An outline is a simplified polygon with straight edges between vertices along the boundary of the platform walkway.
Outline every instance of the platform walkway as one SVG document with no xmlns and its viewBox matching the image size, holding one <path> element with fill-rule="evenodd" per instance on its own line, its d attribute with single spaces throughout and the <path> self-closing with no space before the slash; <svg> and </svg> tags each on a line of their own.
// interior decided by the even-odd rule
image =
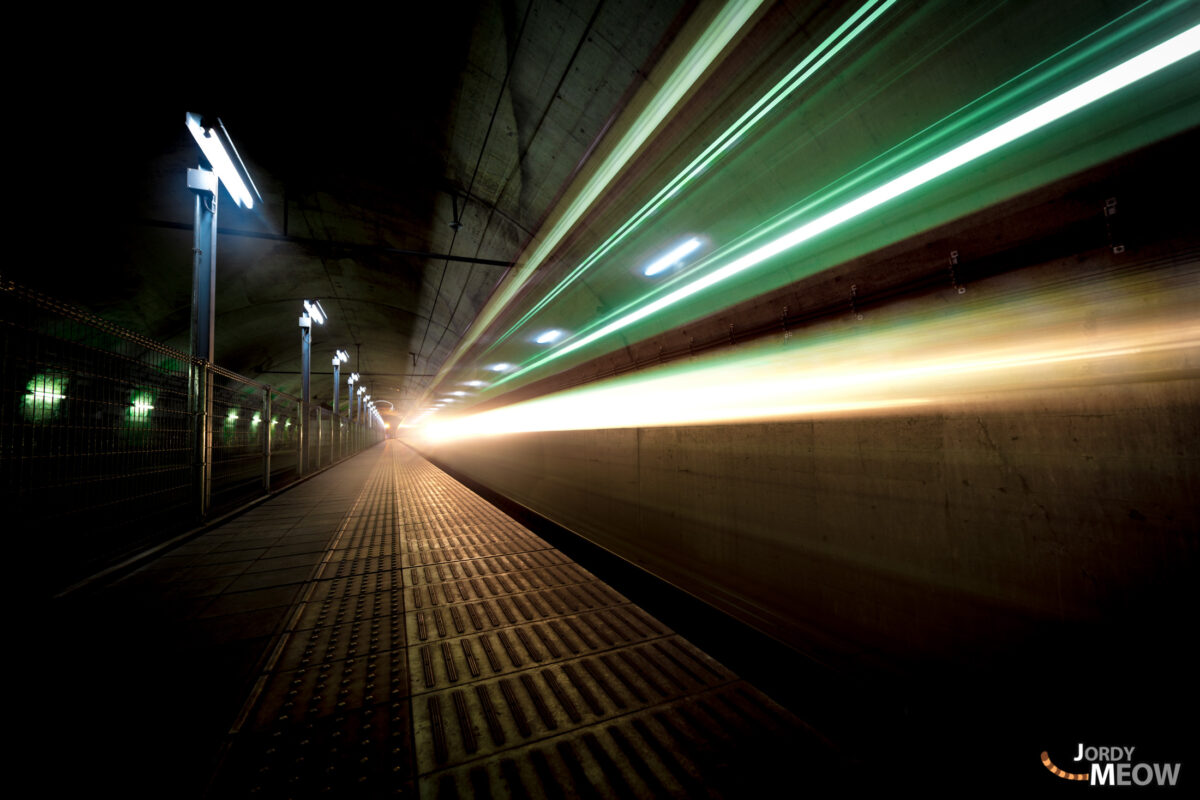
<svg viewBox="0 0 1200 800">
<path fill-rule="evenodd" d="M 829 752 L 798 719 L 571 560 L 399 442 L 388 441 L 182 546 L 95 595 L 71 614 L 77 644 L 94 662 L 88 671 L 61 665 L 62 706 L 80 715 L 73 765 L 79 784 L 122 788 L 127 796 L 294 797 L 757 797 L 782 790 L 803 795 L 807 776 L 830 767 Z"/>
</svg>

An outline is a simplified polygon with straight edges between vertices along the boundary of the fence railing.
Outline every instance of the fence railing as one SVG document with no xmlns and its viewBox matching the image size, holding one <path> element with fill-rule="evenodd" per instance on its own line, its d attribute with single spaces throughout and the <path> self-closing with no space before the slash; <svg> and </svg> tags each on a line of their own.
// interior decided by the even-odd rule
<svg viewBox="0 0 1200 800">
<path fill-rule="evenodd" d="M 304 408 L 300 399 L 206 362 L 10 282 L 0 282 L 0 498 L 13 531 L 27 537 L 30 553 L 52 556 L 57 567 L 53 580 L 65 585 L 139 548 L 154 543 L 301 478 Z M 310 472 L 323 468 L 382 440 L 384 432 L 351 422 L 344 415 L 310 404 L 307 411 Z"/>
</svg>

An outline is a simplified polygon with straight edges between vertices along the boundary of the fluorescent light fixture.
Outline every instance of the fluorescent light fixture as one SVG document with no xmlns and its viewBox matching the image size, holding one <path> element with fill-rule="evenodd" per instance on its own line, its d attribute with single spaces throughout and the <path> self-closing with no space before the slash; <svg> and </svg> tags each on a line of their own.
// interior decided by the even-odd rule
<svg viewBox="0 0 1200 800">
<path fill-rule="evenodd" d="M 303 302 L 305 310 L 316 323 L 323 325 L 327 318 L 326 313 L 321 305 L 319 300 L 310 301 L 306 299 Z"/>
<path fill-rule="evenodd" d="M 216 130 L 212 128 L 205 130 L 198 114 L 187 112 L 185 118 L 186 125 L 212 167 L 221 183 L 225 186 L 231 197 L 238 206 L 253 209 L 254 199 L 250 189 L 246 184 Z M 233 149 L 233 157 L 237 157 L 236 149 Z M 250 179 L 247 171 L 246 178 Z M 251 188 L 254 182 L 250 181 Z"/>
<path fill-rule="evenodd" d="M 467 396 L 467 393 L 463 391 L 455 391 L 450 393 L 451 395 L 457 397 L 463 397 Z"/>
<path fill-rule="evenodd" d="M 344 363 L 348 362 L 349 358 L 347 351 L 343 350 L 336 350 L 336 357 L 340 362 Z"/>
<path fill-rule="evenodd" d="M 701 241 L 697 238 L 691 238 L 676 247 L 650 264 L 642 271 L 645 276 L 654 276 L 679 263 L 684 258 L 697 250 L 701 245 Z"/>
<path fill-rule="evenodd" d="M 131 398 L 131 407 L 129 413 L 129 417 L 136 422 L 144 422 L 148 421 L 151 411 L 155 408 L 153 395 L 144 391 L 135 391 Z"/>
<path fill-rule="evenodd" d="M 745 271 L 777 255 L 870 211 L 956 169 L 970 163 L 1189 56 L 1200 51 L 1200 24 L 1175 36 L 1041 104 L 852 200 L 819 216 L 773 240 L 536 360 L 504 381 L 527 372 L 620 330 Z"/>
<path fill-rule="evenodd" d="M 513 365 L 506 362 L 502 362 L 488 366 L 487 369 L 496 372 L 505 372 L 513 369 Z"/>
<path fill-rule="evenodd" d="M 539 344 L 547 344 L 555 342 L 563 336 L 563 331 L 558 329 L 552 329 L 544 332 L 535 338 L 535 342 Z"/>
<path fill-rule="evenodd" d="M 463 382 L 461 385 L 469 387 L 476 388 L 482 387 L 486 385 L 485 381 L 477 380 Z"/>
</svg>

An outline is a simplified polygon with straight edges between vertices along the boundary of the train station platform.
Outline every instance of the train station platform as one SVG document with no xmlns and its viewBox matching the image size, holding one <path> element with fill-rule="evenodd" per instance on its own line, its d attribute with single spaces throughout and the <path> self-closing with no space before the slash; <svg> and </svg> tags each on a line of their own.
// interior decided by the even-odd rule
<svg viewBox="0 0 1200 800">
<path fill-rule="evenodd" d="M 593 574 L 397 440 L 388 440 L 103 584 L 84 587 L 55 604 L 47 630 L 52 686 L 50 735 L 56 790 L 117 789 L 124 796 L 189 797 L 751 797 L 825 773 L 838 761 L 823 739 L 792 714 Z"/>
</svg>

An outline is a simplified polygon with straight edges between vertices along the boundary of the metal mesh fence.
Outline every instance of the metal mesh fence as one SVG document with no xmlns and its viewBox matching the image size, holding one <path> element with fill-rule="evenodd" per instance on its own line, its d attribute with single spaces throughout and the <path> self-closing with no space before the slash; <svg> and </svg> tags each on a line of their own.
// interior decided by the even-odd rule
<svg viewBox="0 0 1200 800">
<path fill-rule="evenodd" d="M 214 508 L 226 507 L 262 494 L 264 453 L 263 438 L 268 433 L 262 419 L 265 387 L 234 374 L 214 369 L 212 379 L 212 503 Z"/>
<path fill-rule="evenodd" d="M 296 398 L 220 368 L 11 283 L 0 284 L 0 498 L 16 531 L 36 534 L 26 538 L 34 552 L 57 554 L 65 569 L 58 579 L 65 584 L 117 557 L 196 525 L 204 516 L 230 509 L 301 477 L 300 428 L 304 405 Z M 310 471 L 334 463 L 332 411 L 311 407 Z M 382 437 L 358 431 L 336 453 L 343 458 Z M 212 400 L 207 449 L 203 423 L 204 390 Z"/>
<path fill-rule="evenodd" d="M 299 478 L 299 436 L 300 400 L 272 389 L 271 439 L 270 446 L 271 487 L 276 488 Z"/>
</svg>

